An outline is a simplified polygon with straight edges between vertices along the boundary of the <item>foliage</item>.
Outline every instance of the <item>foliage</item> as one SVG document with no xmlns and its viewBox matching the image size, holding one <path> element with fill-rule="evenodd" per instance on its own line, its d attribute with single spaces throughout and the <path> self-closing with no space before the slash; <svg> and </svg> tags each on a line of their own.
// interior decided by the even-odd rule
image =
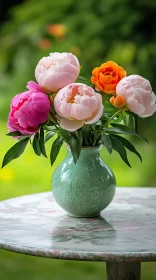
<svg viewBox="0 0 156 280">
<path fill-rule="evenodd" d="M 1 119 L 7 116 L 11 97 L 22 90 L 28 80 L 34 78 L 34 68 L 40 58 L 45 55 L 50 51 L 70 51 L 76 54 L 83 63 L 81 71 L 82 75 L 87 73 L 88 81 L 88 85 L 90 78 L 90 69 L 104 61 L 112 59 L 119 63 L 126 69 L 128 74 L 135 73 L 142 75 L 151 81 L 154 90 L 156 89 L 155 72 L 155 48 L 156 44 L 155 31 L 155 12 L 156 8 L 155 1 L 126 0 L 100 0 L 95 4 L 94 0 L 81 1 L 77 2 L 73 0 L 58 0 L 57 2 L 48 0 L 43 1 L 39 0 L 30 0 L 12 8 L 10 12 L 11 18 L 1 26 L 0 34 L 1 38 L 0 55 L 0 101 Z M 58 38 L 48 32 L 47 26 L 56 23 L 61 23 L 66 26 L 67 30 L 65 36 Z M 154 136 L 151 128 L 151 120 L 142 121 L 143 129 L 148 129 L 148 134 Z M 49 47 L 40 46 L 40 41 L 46 39 L 50 41 Z M 156 120 L 152 119 L 153 127 Z M 87 134 L 87 127 L 83 133 Z"/>
<path fill-rule="evenodd" d="M 47 0 L 43 1 L 39 0 L 26 1 L 22 4 L 13 8 L 11 13 L 12 19 L 4 24 L 1 29 L 0 63 L 1 77 L 0 87 L 1 95 L 1 113 L 6 116 L 5 112 L 8 107 L 7 103 L 4 98 L 5 94 L 13 96 L 16 92 L 20 92 L 25 85 L 27 80 L 33 77 L 33 70 L 38 60 L 47 53 L 47 50 L 40 46 L 41 39 L 45 39 L 50 40 L 49 51 L 70 51 L 76 54 L 83 63 L 82 74 L 87 73 L 89 79 L 91 69 L 102 62 L 111 59 L 121 64 L 127 70 L 128 74 L 134 73 L 138 73 L 150 80 L 155 90 L 156 86 L 155 75 L 154 77 L 156 63 L 155 50 L 156 45 L 155 36 L 155 12 L 156 6 L 154 1 L 126 0 L 98 0 L 95 6 L 95 0 L 76 1 L 72 0 L 61 0 L 53 1 Z M 48 24 L 61 23 L 65 25 L 67 29 L 66 35 L 61 38 L 57 38 L 48 33 L 47 28 Z"/>
<path fill-rule="evenodd" d="M 134 128 L 119 123 L 128 113 L 128 117 L 133 117 L 134 114 L 124 109 L 121 109 L 114 114 L 111 112 L 117 109 L 109 106 L 111 106 L 109 103 L 108 110 L 106 107 L 105 112 L 100 120 L 94 124 L 88 125 L 84 125 L 79 129 L 75 131 L 68 131 L 60 127 L 59 122 L 56 118 L 54 123 L 51 119 L 47 119 L 46 125 L 41 125 L 38 132 L 33 135 L 28 137 L 24 136 L 21 137 L 21 133 L 17 131 L 12 132 L 7 134 L 9 136 L 19 137 L 19 141 L 12 147 L 8 151 L 5 155 L 2 164 L 2 168 L 14 159 L 19 157 L 24 151 L 30 139 L 30 143 L 31 143 L 34 151 L 37 156 L 44 155 L 42 156 L 47 157 L 45 146 L 45 143 L 49 141 L 53 136 L 57 135 L 57 137 L 52 144 L 51 149 L 50 156 L 51 166 L 54 163 L 59 153 L 61 147 L 64 142 L 70 146 L 73 157 L 75 164 L 79 158 L 81 152 L 82 146 L 95 146 L 104 145 L 107 150 L 111 154 L 114 149 L 117 153 L 118 152 L 124 162 L 130 167 L 131 167 L 127 157 L 127 153 L 126 149 L 135 154 L 139 157 L 140 161 L 143 161 L 140 155 L 130 141 L 118 135 L 131 135 L 136 136 L 148 142 L 145 138 L 139 135 L 135 129 L 136 126 L 134 124 Z M 135 114 L 135 122 L 138 118 Z M 44 136 L 44 130 L 47 133 Z M 118 116 L 122 114 L 122 118 Z M 107 126 L 110 124 L 112 126 Z M 126 121 L 127 124 L 127 118 Z"/>
</svg>

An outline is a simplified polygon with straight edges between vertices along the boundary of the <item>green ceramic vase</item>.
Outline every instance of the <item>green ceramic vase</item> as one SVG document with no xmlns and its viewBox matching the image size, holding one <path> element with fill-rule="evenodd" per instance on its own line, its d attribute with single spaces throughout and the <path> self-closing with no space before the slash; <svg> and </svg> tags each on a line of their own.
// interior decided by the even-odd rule
<svg viewBox="0 0 156 280">
<path fill-rule="evenodd" d="M 86 147 L 82 148 L 79 160 L 75 165 L 70 148 L 67 148 L 67 155 L 63 162 L 59 166 L 55 171 L 53 175 L 52 182 L 52 188 L 54 197 L 56 201 L 69 215 L 77 217 L 94 217 L 99 216 L 101 211 L 107 207 L 113 199 L 115 192 L 115 187 L 116 183 L 114 175 L 110 169 L 103 161 L 100 157 L 99 153 L 100 147 Z"/>
</svg>

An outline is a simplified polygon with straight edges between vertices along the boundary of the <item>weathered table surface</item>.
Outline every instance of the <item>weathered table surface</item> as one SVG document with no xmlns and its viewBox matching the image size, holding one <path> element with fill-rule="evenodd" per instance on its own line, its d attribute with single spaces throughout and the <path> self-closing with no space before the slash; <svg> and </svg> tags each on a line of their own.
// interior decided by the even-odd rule
<svg viewBox="0 0 156 280">
<path fill-rule="evenodd" d="M 144 261 L 156 261 L 156 188 L 117 188 L 116 195 L 111 205 L 101 213 L 100 218 L 74 218 L 67 215 L 55 202 L 53 198 L 52 193 L 48 192 L 20 197 L 0 202 L 0 248 L 25 254 L 53 258 L 93 261 L 103 261 L 107 262 L 107 277 L 111 280 L 119 279 L 123 280 L 140 279 L 140 263 Z"/>
</svg>

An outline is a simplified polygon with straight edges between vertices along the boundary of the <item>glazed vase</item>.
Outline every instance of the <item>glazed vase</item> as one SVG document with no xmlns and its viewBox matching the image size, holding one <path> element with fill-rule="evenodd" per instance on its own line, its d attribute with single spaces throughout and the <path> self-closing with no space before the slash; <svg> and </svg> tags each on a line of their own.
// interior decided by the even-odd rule
<svg viewBox="0 0 156 280">
<path fill-rule="evenodd" d="M 70 148 L 67 148 L 67 155 L 63 162 L 61 163 L 55 171 L 52 178 L 52 187 L 53 195 L 56 201 L 59 205 L 62 208 L 70 215 L 76 217 L 95 217 L 100 215 L 100 212 L 108 206 L 112 200 L 115 194 L 115 190 L 116 182 L 114 174 L 111 170 L 104 162 L 101 158 L 99 153 L 100 147 L 84 147 L 81 151 L 80 157 L 75 165 Z"/>
</svg>

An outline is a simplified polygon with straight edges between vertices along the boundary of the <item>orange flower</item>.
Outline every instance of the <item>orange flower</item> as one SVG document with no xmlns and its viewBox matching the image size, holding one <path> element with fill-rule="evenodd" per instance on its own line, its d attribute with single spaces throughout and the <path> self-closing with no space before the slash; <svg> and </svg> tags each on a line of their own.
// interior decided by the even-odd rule
<svg viewBox="0 0 156 280">
<path fill-rule="evenodd" d="M 43 39 L 39 41 L 39 48 L 42 49 L 49 49 L 50 48 L 52 44 L 51 43 L 48 39 Z"/>
<path fill-rule="evenodd" d="M 65 25 L 61 24 L 52 24 L 51 26 L 50 24 L 47 28 L 47 31 L 52 35 L 57 38 L 60 38 L 66 35 L 67 31 L 67 29 Z"/>
<path fill-rule="evenodd" d="M 126 105 L 126 101 L 123 96 L 117 95 L 119 96 L 115 97 L 114 96 L 110 98 L 110 102 L 114 107 L 119 108 L 120 108 Z"/>
<path fill-rule="evenodd" d="M 104 63 L 99 67 L 94 68 L 92 72 L 91 82 L 95 85 L 97 89 L 108 94 L 114 94 L 116 90 L 116 86 L 119 81 L 126 76 L 126 72 L 124 69 L 114 62 L 113 61 L 109 61 L 105 63 Z"/>
</svg>

